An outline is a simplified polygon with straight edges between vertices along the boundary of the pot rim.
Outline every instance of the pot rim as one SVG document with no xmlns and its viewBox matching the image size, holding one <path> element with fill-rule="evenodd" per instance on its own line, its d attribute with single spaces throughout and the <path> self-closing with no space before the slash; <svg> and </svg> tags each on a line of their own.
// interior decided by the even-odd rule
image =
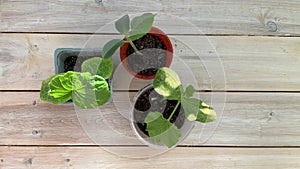
<svg viewBox="0 0 300 169">
<path fill-rule="evenodd" d="M 132 109 L 132 110 L 130 113 L 130 125 L 135 134 L 141 142 L 145 144 L 152 148 L 159 149 L 170 149 L 175 147 L 180 144 L 183 140 L 185 140 L 193 128 L 195 123 L 188 120 L 185 117 L 185 120 L 181 128 L 180 128 L 182 135 L 179 140 L 175 145 L 170 148 L 169 148 L 165 145 L 161 143 L 155 143 L 151 141 L 150 141 L 149 137 L 145 134 L 135 125 L 134 114 L 134 106 L 136 101 L 141 94 L 146 90 L 150 88 L 153 88 L 153 83 L 147 84 L 144 88 L 140 89 L 134 97 L 133 101 L 134 103 Z"/>
<path fill-rule="evenodd" d="M 173 47 L 171 42 L 169 38 L 163 31 L 158 28 L 153 26 L 149 32 L 147 33 L 157 37 L 165 44 L 167 53 L 165 67 L 170 67 L 173 57 Z M 140 79 L 151 80 L 149 79 L 154 79 L 154 78 L 156 74 L 148 76 L 146 75 L 141 75 L 136 72 L 135 72 L 128 67 L 128 63 L 126 59 L 127 57 L 127 49 L 129 45 L 130 44 L 126 43 L 120 47 L 120 59 L 124 68 L 131 74 L 136 77 Z"/>
</svg>

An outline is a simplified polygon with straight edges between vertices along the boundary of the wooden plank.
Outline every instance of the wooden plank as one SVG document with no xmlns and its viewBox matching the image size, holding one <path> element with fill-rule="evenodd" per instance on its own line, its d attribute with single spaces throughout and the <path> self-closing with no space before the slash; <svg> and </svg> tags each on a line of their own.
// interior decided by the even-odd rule
<svg viewBox="0 0 300 169">
<path fill-rule="evenodd" d="M 51 2 L 49 1 L 43 1 L 37 2 L 32 0 L 26 1 L 2 0 L 0 6 L 1 11 L 0 32 L 71 32 L 92 33 L 97 32 L 114 33 L 113 24 L 107 25 L 125 13 L 133 14 L 151 11 L 159 14 L 156 18 L 156 25 L 164 29 L 167 33 L 178 34 L 244 34 L 267 35 L 300 35 L 300 27 L 299 23 L 300 17 L 300 2 L 296 0 L 291 0 L 283 3 L 279 0 L 259 0 L 241 2 L 234 0 L 222 0 L 217 2 L 209 0 L 197 1 L 199 0 L 160 0 L 150 1 L 144 0 L 140 1 L 134 0 L 129 0 L 125 2 L 121 2 L 117 0 L 101 1 L 87 0 L 72 0 Z"/>
<path fill-rule="evenodd" d="M 300 68 L 299 52 L 300 46 L 300 38 L 264 37 L 250 37 L 232 36 L 228 37 L 216 36 L 209 37 L 209 41 L 206 37 L 198 36 L 171 36 L 175 52 L 174 60 L 172 66 L 180 75 L 184 83 L 188 84 L 190 83 L 198 85 L 198 90 L 243 90 L 247 91 L 251 90 L 256 91 L 299 91 L 300 80 L 299 76 Z M 53 54 L 55 49 L 65 47 L 71 47 L 75 48 L 86 47 L 93 48 L 102 46 L 110 39 L 121 36 L 105 35 L 79 35 L 37 34 L 2 34 L 0 37 L 0 55 L 1 59 L 0 66 L 0 90 L 40 90 L 40 85 L 42 80 L 48 78 L 54 74 Z M 115 75 L 113 82 L 113 89 L 118 90 L 138 90 L 152 81 L 143 81 L 135 79 L 119 66 L 119 73 Z M 119 59 L 116 53 L 115 62 L 118 66 Z"/>
<path fill-rule="evenodd" d="M 284 168 L 295 169 L 300 166 L 300 148 L 234 148 L 176 148 L 164 154 L 150 158 L 139 159 L 123 158 L 109 153 L 98 147 L 0 147 L 0 156 L 1 160 L 0 165 L 1 168 L 74 168 L 139 168 L 142 166 L 146 168 L 204 168 L 233 169 L 258 169 L 265 168 L 280 169 Z M 116 147 L 121 151 L 127 152 L 132 154 L 141 152 L 144 148 L 136 147 L 130 147 L 126 148 L 122 147 Z"/>
<path fill-rule="evenodd" d="M 135 92 L 128 93 L 124 92 L 114 93 L 114 103 L 103 107 L 99 110 L 83 111 L 75 109 L 73 105 L 52 105 L 39 101 L 39 93 L 13 92 L 1 92 L 0 103 L 0 145 L 105 145 L 143 145 L 135 136 L 130 126 L 129 120 L 126 118 L 131 109 L 131 101 Z M 218 115 L 218 121 L 204 125 L 196 125 L 193 130 L 187 138 L 182 144 L 187 145 L 222 146 L 300 146 L 300 125 L 299 121 L 300 117 L 299 111 L 300 93 L 227 93 L 217 92 L 215 93 L 199 93 L 202 99 L 206 102 L 213 105 Z M 223 113 L 222 109 L 225 101 L 225 108 Z M 224 95 L 228 98 L 224 101 Z"/>
</svg>

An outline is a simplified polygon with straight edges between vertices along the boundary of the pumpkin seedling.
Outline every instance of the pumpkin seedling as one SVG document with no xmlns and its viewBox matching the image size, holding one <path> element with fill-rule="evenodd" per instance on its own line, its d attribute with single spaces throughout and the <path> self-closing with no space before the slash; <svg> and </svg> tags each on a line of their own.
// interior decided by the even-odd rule
<svg viewBox="0 0 300 169">
<path fill-rule="evenodd" d="M 179 140 L 181 136 L 181 131 L 172 123 L 170 121 L 180 104 L 184 111 L 186 118 L 190 121 L 195 121 L 204 123 L 214 121 L 216 118 L 216 113 L 213 108 L 206 104 L 202 101 L 196 98 L 192 97 L 195 92 L 194 86 L 189 85 L 184 89 L 176 72 L 169 68 L 164 67 L 159 69 L 154 80 L 153 85 L 154 90 L 168 100 L 176 100 L 177 104 L 168 119 L 165 119 L 162 114 L 162 112 L 150 112 L 146 117 L 144 121 L 147 125 L 147 129 L 151 141 L 157 143 L 161 143 L 165 144 L 169 148 L 174 146 Z"/>
<path fill-rule="evenodd" d="M 130 22 L 129 16 L 125 15 L 119 19 L 115 22 L 115 27 L 118 32 L 125 36 L 125 40 L 121 39 L 115 39 L 111 40 L 104 45 L 103 50 L 103 58 L 109 58 L 114 54 L 117 49 L 126 43 L 128 43 L 131 45 L 135 52 L 142 55 L 134 44 L 133 41 L 139 39 L 149 32 L 152 26 L 154 19 L 155 15 L 151 13 L 145 13 L 140 16 L 134 17 Z"/>
<path fill-rule="evenodd" d="M 62 104 L 70 100 L 72 100 L 76 106 L 86 109 L 89 108 L 94 108 L 104 104 L 110 99 L 111 95 L 106 79 L 110 78 L 113 70 L 113 62 L 107 59 L 103 59 L 99 57 L 94 57 L 83 62 L 81 66 L 82 72 L 67 71 L 68 72 L 55 75 L 43 81 L 40 92 L 40 99 L 47 102 L 54 104 Z"/>
</svg>

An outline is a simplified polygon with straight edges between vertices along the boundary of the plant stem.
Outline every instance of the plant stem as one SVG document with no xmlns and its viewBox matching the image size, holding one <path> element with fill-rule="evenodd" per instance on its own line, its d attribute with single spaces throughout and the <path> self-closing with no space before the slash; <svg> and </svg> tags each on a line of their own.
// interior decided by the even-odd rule
<svg viewBox="0 0 300 169">
<path fill-rule="evenodd" d="M 140 52 L 139 52 L 137 48 L 131 40 L 127 40 L 127 42 L 129 42 L 132 47 L 137 54 L 142 55 L 144 55 Z"/>
<path fill-rule="evenodd" d="M 178 107 L 181 102 L 179 101 L 178 101 L 173 111 L 170 116 L 169 115 L 168 121 L 170 121 L 176 111 Z"/>
</svg>

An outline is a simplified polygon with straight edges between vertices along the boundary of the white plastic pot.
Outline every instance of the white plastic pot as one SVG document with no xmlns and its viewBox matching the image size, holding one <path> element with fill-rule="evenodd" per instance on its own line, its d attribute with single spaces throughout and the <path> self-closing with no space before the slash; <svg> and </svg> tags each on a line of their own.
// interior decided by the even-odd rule
<svg viewBox="0 0 300 169">
<path fill-rule="evenodd" d="M 161 143 L 155 143 L 150 140 L 149 136 L 146 135 L 138 126 L 135 120 L 134 113 L 134 106 L 130 114 L 131 126 L 134 131 L 135 135 L 137 136 L 139 140 L 150 147 L 155 148 L 162 149 L 166 149 L 169 148 L 165 145 Z M 175 147 L 183 141 L 188 135 L 192 129 L 195 123 L 191 122 L 185 118 L 183 125 L 179 128 L 181 131 L 182 136 L 181 137 L 179 140 L 173 147 Z M 146 91 L 151 88 L 153 88 L 153 86 L 154 85 L 150 84 L 146 86 L 137 93 L 134 98 L 134 104 L 135 105 L 137 100 L 140 96 L 142 94 Z M 180 110 L 183 111 L 183 109 Z"/>
</svg>

